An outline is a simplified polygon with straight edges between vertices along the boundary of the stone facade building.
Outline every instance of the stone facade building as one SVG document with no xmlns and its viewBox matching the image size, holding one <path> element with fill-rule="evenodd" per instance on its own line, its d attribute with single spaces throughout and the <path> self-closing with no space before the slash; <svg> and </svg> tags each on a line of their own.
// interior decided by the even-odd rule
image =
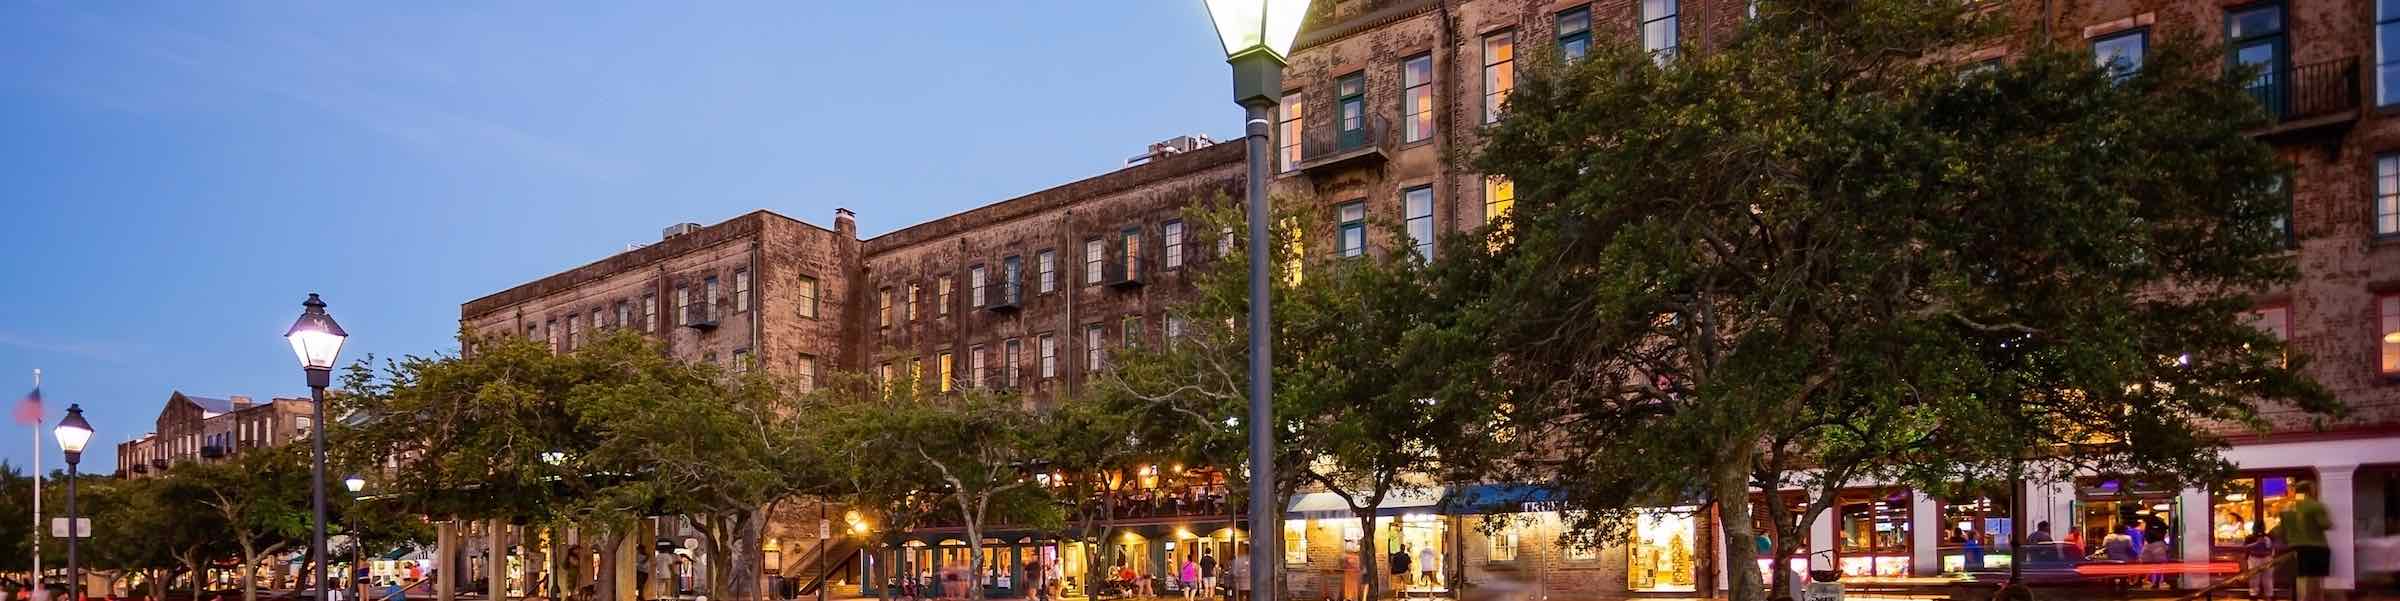
<svg viewBox="0 0 2400 601">
<path fill-rule="evenodd" d="M 1993 564 L 2010 532 L 2047 521 L 2057 536 L 2090 540 L 2123 523 L 2163 524 L 2174 559 L 2205 562 L 2233 557 L 2227 535 L 2272 518 L 2300 482 L 2314 482 L 2335 515 L 2334 546 L 2353 551 L 2360 537 L 2394 534 L 2400 507 L 2400 175 L 2400 67 L 2386 67 L 2377 47 L 2400 44 L 2400 7 L 2390 2 L 2281 2 L 2274 0 L 1985 0 L 1977 9 L 2012 15 L 2022 32 L 1996 47 L 1959 49 L 1961 64 L 1998 60 L 2043 43 L 2134 61 L 2171 35 L 2230 45 L 2227 57 L 2271 66 L 2258 91 L 2278 120 L 2257 134 L 2294 166 L 2288 223 L 2302 280 L 2286 289 L 2257 291 L 2256 319 L 2314 360 L 2309 369 L 2352 408 L 2347 417 L 2322 424 L 2271 407 L 2272 431 L 2240 434 L 2227 454 L 2244 472 L 2225 490 L 2157 490 L 2097 477 L 2028 485 L 2025 515 L 2009 515 L 2006 490 L 1949 498 L 1863 481 L 1809 528 L 1805 563 L 1869 578 L 1955 574 L 1973 554 Z M 835 368 L 915 381 L 920 388 L 979 385 L 1022 391 L 1037 404 L 1083 382 L 1112 346 L 1168 333 L 1185 266 L 1210 255 L 1181 220 L 1185 210 L 1220 194 L 1237 198 L 1242 176 L 1240 144 L 1203 145 L 1188 140 L 1156 147 L 1139 165 L 863 239 L 845 210 L 830 231 L 763 210 L 706 228 L 680 227 L 658 243 L 466 303 L 461 323 L 474 331 L 535 336 L 567 350 L 594 327 L 638 327 L 666 339 L 676 355 L 818 376 Z M 1453 158 L 1478 144 L 1478 127 L 1501 119 L 1521 61 L 1616 43 L 1702 53 L 1739 35 L 1752 12 L 1749 0 L 1320 0 L 1291 54 L 1275 128 L 1275 192 L 1317 210 L 1306 249 L 1320 253 L 1401 249 L 1403 241 L 1365 221 L 1393 222 L 1426 253 L 1438 234 L 1475 229 L 1514 204 L 1513 186 L 1461 168 Z M 1713 553 L 1719 530 L 1705 509 L 1667 506 L 1640 521 L 1633 543 L 1589 550 L 1558 545 L 1558 514 L 1536 502 L 1488 516 L 1437 512 L 1433 498 L 1480 492 L 1431 490 L 1397 496 L 1372 529 L 1304 494 L 1286 515 L 1286 556 L 1296 597 L 1339 597 L 1357 584 L 1357 540 L 1410 553 L 1412 594 L 1458 595 L 1458 583 L 1519 585 L 1559 599 L 1722 594 L 1726 570 Z M 1124 543 L 1162 561 L 1165 547 L 1224 537 L 1229 521 L 1161 519 Z M 1059 550 L 1035 537 L 994 546 L 1012 568 Z M 936 565 L 963 551 L 935 539 L 894 564 Z M 2356 553 L 2336 552 L 2334 589 L 2358 587 Z M 994 576 L 989 588 L 1002 595 L 1020 593 Z"/>
<path fill-rule="evenodd" d="M 306 436 L 311 426 L 311 400 L 304 398 L 274 398 L 258 403 L 248 396 L 236 395 L 224 398 L 208 397 L 172 392 L 159 413 L 153 432 L 118 445 L 118 477 L 139 478 L 161 475 L 179 463 L 189 461 L 220 461 L 251 449 L 270 447 Z"/>
</svg>

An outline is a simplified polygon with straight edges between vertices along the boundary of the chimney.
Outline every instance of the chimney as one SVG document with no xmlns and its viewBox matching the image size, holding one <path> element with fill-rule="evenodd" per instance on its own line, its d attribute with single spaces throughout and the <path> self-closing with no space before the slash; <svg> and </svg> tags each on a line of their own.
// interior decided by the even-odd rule
<svg viewBox="0 0 2400 601">
<path fill-rule="evenodd" d="M 849 209 L 836 207 L 834 222 L 836 232 L 846 240 L 857 240 L 857 230 L 855 222 L 855 213 Z"/>
<path fill-rule="evenodd" d="M 231 395 L 229 399 L 231 407 L 236 410 L 249 407 L 253 405 L 252 398 L 246 395 Z"/>
<path fill-rule="evenodd" d="M 674 224 L 663 229 L 661 239 L 663 240 L 699 231 L 703 227 L 698 224 L 689 222 Z"/>
</svg>

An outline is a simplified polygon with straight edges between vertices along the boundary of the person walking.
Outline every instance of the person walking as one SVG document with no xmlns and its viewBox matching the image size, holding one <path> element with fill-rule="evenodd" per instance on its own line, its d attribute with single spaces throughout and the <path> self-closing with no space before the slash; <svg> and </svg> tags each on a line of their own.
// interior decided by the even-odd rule
<svg viewBox="0 0 2400 601">
<path fill-rule="evenodd" d="M 2169 546 L 2165 540 L 2165 528 L 2147 527 L 2140 531 L 2143 544 L 2139 553 L 2139 560 L 2143 563 L 2164 563 L 2168 561 Z M 2170 588 L 2170 582 L 2164 572 L 2154 571 L 2147 576 L 2147 585 L 2154 588 Z"/>
<path fill-rule="evenodd" d="M 1217 594 L 1219 562 L 1212 552 L 1204 548 L 1203 553 L 1199 561 L 1200 581 L 1202 590 L 1201 597 L 1214 599 Z"/>
<path fill-rule="evenodd" d="M 1251 597 L 1250 566 L 1249 556 L 1238 549 L 1227 571 L 1229 577 L 1233 579 L 1233 601 L 1249 601 Z"/>
<path fill-rule="evenodd" d="M 1200 570 L 1198 564 L 1187 554 L 1181 563 L 1178 578 L 1183 598 L 1188 601 L 1196 598 L 1199 591 Z"/>
<path fill-rule="evenodd" d="M 2046 521 L 2038 522 L 2035 530 L 2027 535 L 2026 542 L 2035 544 L 2052 542 L 2053 538 L 2050 529 L 2050 523 Z"/>
<path fill-rule="evenodd" d="M 2329 512 L 2318 498 L 2313 481 L 2301 480 L 2292 487 L 2299 499 L 2283 511 L 2277 528 L 2281 530 L 2279 539 L 2295 553 L 2296 601 L 2323 601 L 2323 580 L 2331 573 L 2331 550 L 2325 533 L 2332 528 Z"/>
<path fill-rule="evenodd" d="M 2243 567 L 2251 573 L 2248 579 L 2248 592 L 2251 599 L 2264 601 L 2274 597 L 2274 570 L 2271 566 L 2273 558 L 2274 546 L 2272 538 L 2265 532 L 2263 523 L 2253 522 L 2251 531 L 2243 541 Z"/>
</svg>

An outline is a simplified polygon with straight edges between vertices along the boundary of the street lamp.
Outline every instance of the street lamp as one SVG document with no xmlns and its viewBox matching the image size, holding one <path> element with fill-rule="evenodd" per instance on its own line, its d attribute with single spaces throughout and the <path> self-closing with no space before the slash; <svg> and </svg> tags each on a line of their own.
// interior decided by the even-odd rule
<svg viewBox="0 0 2400 601">
<path fill-rule="evenodd" d="M 324 410 L 324 390 L 329 385 L 332 366 L 346 338 L 346 333 L 325 310 L 326 305 L 314 292 L 303 302 L 304 310 L 285 335 L 302 366 L 312 394 L 312 419 L 310 427 L 312 439 L 312 494 L 314 515 L 312 524 L 311 557 L 315 564 L 315 601 L 325 601 L 329 581 L 325 529 L 326 513 L 324 469 L 325 459 L 324 433 L 326 426 Z"/>
<path fill-rule="evenodd" d="M 346 477 L 343 481 L 345 488 L 354 495 L 362 492 L 367 482 L 360 476 L 354 474 Z"/>
<path fill-rule="evenodd" d="M 1204 0 L 1234 74 L 1234 100 L 1244 108 L 1248 175 L 1247 183 L 1249 284 L 1250 386 L 1247 426 L 1250 444 L 1249 515 L 1251 529 L 1251 588 L 1259 601 L 1275 601 L 1281 521 L 1273 492 L 1270 359 L 1269 228 L 1270 212 L 1267 194 L 1274 118 L 1285 60 L 1310 4 L 1309 0 Z"/>
<path fill-rule="evenodd" d="M 363 542 L 355 525 L 355 515 L 357 511 L 357 498 L 366 485 L 365 478 L 356 474 L 350 474 L 343 479 L 343 486 L 352 494 L 352 505 L 350 510 L 345 511 L 345 522 L 353 549 L 353 561 L 349 572 L 361 570 L 365 565 L 363 557 Z M 345 573 L 346 590 L 353 588 L 363 588 L 364 583 L 356 581 L 354 576 Z M 363 590 L 350 592 L 357 593 L 361 599 L 367 598 Z"/>
<path fill-rule="evenodd" d="M 78 466 L 83 451 L 93 432 L 92 428 L 83 416 L 79 404 L 71 404 L 64 419 L 54 428 L 54 435 L 62 450 L 68 467 L 66 501 L 67 507 L 68 543 L 67 571 L 68 581 L 68 599 L 75 601 L 81 601 L 78 540 L 84 532 L 80 525 L 77 503 Z"/>
</svg>

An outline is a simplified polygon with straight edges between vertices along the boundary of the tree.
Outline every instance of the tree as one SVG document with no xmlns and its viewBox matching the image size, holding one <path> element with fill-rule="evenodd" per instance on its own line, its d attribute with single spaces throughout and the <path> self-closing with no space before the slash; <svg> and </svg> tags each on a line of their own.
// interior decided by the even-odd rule
<svg viewBox="0 0 2400 601">
<path fill-rule="evenodd" d="M 928 510 L 955 516 L 961 523 L 969 549 L 970 584 L 979 581 L 986 568 L 983 562 L 983 528 L 996 521 L 1045 527 L 1059 522 L 1059 516 L 1040 487 L 1035 471 L 1048 462 L 1040 446 L 1040 417 L 1017 399 L 969 388 L 950 395 L 919 397 L 911 383 L 889 383 L 874 387 L 831 387 L 824 389 L 829 415 L 825 438 L 862 462 L 852 464 L 848 479 L 865 504 L 921 515 Z M 982 586 L 968 585 L 968 598 L 982 599 Z"/>
<path fill-rule="evenodd" d="M 1699 501 L 1716 502 L 1736 599 L 1759 596 L 1748 496 L 1752 486 L 1779 488 L 1807 468 L 1864 469 L 1927 482 L 1989 467 L 2036 441 L 2085 467 L 2159 471 L 2211 465 L 2218 444 L 2210 424 L 2244 421 L 2259 400 L 2329 411 L 2331 400 L 2282 365 L 2257 360 L 2273 344 L 2234 319 L 2245 294 L 2289 281 L 2293 271 L 2266 225 L 2285 209 L 2271 185 L 2282 170 L 2267 147 L 2244 136 L 2261 114 L 2201 50 L 2163 43 L 2137 74 L 2118 76 L 2092 67 L 2090 55 L 2037 42 L 2010 64 L 1971 70 L 1944 60 L 1950 50 L 1995 41 L 2005 25 L 1957 3 L 1905 0 L 1773 2 L 1726 47 L 1662 58 L 1624 44 L 1597 48 L 1580 62 L 1532 67 L 1472 160 L 1478 171 L 1509 179 L 1520 194 L 1512 212 L 1438 270 L 1469 302 L 1457 330 L 1489 356 L 1450 364 L 1521 432 L 1521 476 L 1552 482 L 1579 511 L 1575 533 L 1583 544 L 1618 539 L 1636 510 Z M 1769 509 L 1788 542 L 1841 480 L 1823 477 L 1803 515 Z M 2056 363 L 2013 362 L 1996 348 L 2018 343 L 2062 353 Z M 2043 417 L 1979 432 L 1995 409 L 2023 407 Z"/>
<path fill-rule="evenodd" d="M 86 556 L 93 567 L 117 571 L 119 578 L 139 576 L 149 599 L 163 599 L 176 576 L 195 574 L 207 558 L 235 550 L 223 533 L 227 531 L 218 512 L 189 510 L 167 498 L 172 474 L 167 477 L 119 480 L 106 483 L 108 502 L 92 514 L 93 534 L 86 544 Z M 202 579 L 195 576 L 192 580 L 195 596 Z"/>
<path fill-rule="evenodd" d="M 257 449 L 220 462 L 194 462 L 180 465 L 165 478 L 163 496 L 178 506 L 206 508 L 217 520 L 224 538 L 239 550 L 241 561 L 240 579 L 244 601 L 257 601 L 256 571 L 262 559 L 280 552 L 285 547 L 308 539 L 312 517 L 306 450 L 296 447 Z M 316 558 L 321 565 L 326 558 Z"/>
</svg>

